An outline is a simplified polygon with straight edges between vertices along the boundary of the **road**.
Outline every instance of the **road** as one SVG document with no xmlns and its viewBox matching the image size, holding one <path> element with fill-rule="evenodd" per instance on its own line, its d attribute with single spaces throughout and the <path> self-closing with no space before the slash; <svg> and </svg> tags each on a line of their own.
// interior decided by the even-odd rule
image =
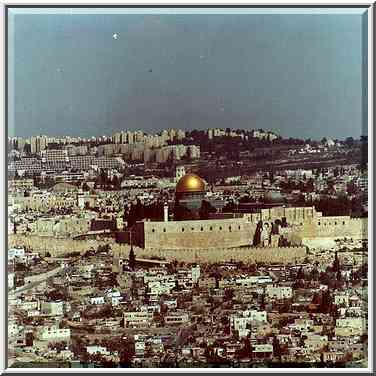
<svg viewBox="0 0 376 376">
<path fill-rule="evenodd" d="M 30 290 L 34 288 L 40 284 L 44 282 L 49 278 L 57 275 L 65 271 L 64 270 L 61 266 L 58 267 L 48 272 L 44 273 L 39 276 L 41 278 L 37 280 L 38 281 L 27 283 L 29 284 L 20 287 L 14 291 L 9 292 L 9 298 L 11 299 L 17 297 L 21 295 L 25 292 Z"/>
</svg>

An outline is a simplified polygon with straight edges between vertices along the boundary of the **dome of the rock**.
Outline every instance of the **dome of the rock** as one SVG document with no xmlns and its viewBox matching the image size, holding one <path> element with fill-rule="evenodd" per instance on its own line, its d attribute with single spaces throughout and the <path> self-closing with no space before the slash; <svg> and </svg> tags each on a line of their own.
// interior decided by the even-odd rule
<svg viewBox="0 0 376 376">
<path fill-rule="evenodd" d="M 185 175 L 178 181 L 176 188 L 176 193 L 188 193 L 201 192 L 205 192 L 205 184 L 203 180 L 197 175 L 192 173 L 189 173 Z"/>
</svg>

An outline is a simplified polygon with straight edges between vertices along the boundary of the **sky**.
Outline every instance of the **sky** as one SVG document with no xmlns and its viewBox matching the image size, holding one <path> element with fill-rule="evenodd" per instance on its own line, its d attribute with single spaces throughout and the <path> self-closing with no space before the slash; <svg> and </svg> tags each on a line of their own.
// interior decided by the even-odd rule
<svg viewBox="0 0 376 376">
<path fill-rule="evenodd" d="M 76 9 L 46 10 L 13 9 L 9 11 L 8 28 L 8 135 L 26 137 L 39 134 L 54 136 L 88 136 L 110 135 L 119 130 L 142 130 L 152 134 L 168 128 L 193 129 L 221 128 L 246 129 L 270 129 L 285 137 L 320 139 L 324 137 L 339 138 L 360 136 L 366 120 L 364 108 L 365 98 L 362 85 L 365 81 L 362 72 L 366 69 L 362 48 L 362 11 L 345 12 L 309 11 L 301 12 L 261 11 L 235 12 L 211 9 L 206 11 L 130 10 L 108 10 L 85 11 Z"/>
</svg>

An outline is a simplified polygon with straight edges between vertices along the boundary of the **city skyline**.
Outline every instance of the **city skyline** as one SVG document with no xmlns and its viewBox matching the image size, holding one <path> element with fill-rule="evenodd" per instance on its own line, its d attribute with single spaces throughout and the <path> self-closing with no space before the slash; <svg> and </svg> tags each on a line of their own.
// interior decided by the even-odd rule
<svg viewBox="0 0 376 376">
<path fill-rule="evenodd" d="M 363 24 L 361 11 L 341 14 L 221 14 L 213 10 L 213 14 L 168 14 L 168 10 L 159 10 L 159 14 L 109 14 L 83 14 L 73 8 L 70 13 L 52 14 L 23 13 L 21 9 L 10 11 L 8 40 L 9 56 L 9 136 L 29 136 L 37 134 L 71 135 L 84 137 L 115 133 L 125 128 L 131 130 L 141 129 L 150 134 L 169 128 L 197 129 L 218 128 L 247 129 L 269 129 L 278 133 L 283 137 L 321 138 L 326 137 L 336 138 L 336 134 L 358 138 L 365 130 L 364 99 L 362 85 L 365 66 L 361 43 Z"/>
<path fill-rule="evenodd" d="M 143 131 L 142 129 L 124 129 L 114 130 L 113 133 L 83 136 L 79 135 L 62 134 L 60 135 L 43 133 L 37 134 L 37 133 L 26 136 L 18 135 L 12 136 L 8 135 L 8 140 L 13 139 L 23 139 L 28 140 L 32 138 L 39 137 L 45 137 L 53 139 L 61 139 L 68 138 L 85 140 L 105 138 L 106 139 L 110 139 L 114 138 L 116 134 L 134 133 L 141 132 L 146 135 L 159 135 L 166 131 L 173 130 L 179 130 L 181 129 L 170 127 L 172 128 L 167 128 L 150 132 Z M 366 135 L 360 134 L 360 136 L 333 137 L 311 138 L 307 138 L 296 136 L 292 138 L 304 141 L 309 141 L 316 142 L 321 141 L 324 139 L 343 141 L 347 138 L 352 138 L 355 140 L 361 139 L 364 137 L 368 138 L 367 133 Z M 278 136 L 278 132 L 272 130 L 259 128 L 257 129 L 252 128 L 246 129 L 239 129 L 227 128 L 234 132 L 240 131 L 243 132 L 251 132 L 257 130 L 261 130 L 267 133 L 269 132 Z M 197 129 L 183 130 L 184 132 L 199 131 L 207 132 L 215 129 L 226 131 L 224 128 L 201 128 L 203 129 Z M 282 137 L 281 135 L 282 139 L 287 139 L 291 137 Z"/>
<path fill-rule="evenodd" d="M 370 343 L 369 270 L 369 174 L 367 54 L 369 12 L 364 8 L 270 8 L 230 6 L 226 8 L 163 8 L 110 7 L 6 7 L 7 50 L 6 199 L 6 267 L 5 290 L 7 310 L 5 368 L 193 369 L 228 368 L 237 372 L 244 368 L 297 369 L 371 369 Z"/>
</svg>

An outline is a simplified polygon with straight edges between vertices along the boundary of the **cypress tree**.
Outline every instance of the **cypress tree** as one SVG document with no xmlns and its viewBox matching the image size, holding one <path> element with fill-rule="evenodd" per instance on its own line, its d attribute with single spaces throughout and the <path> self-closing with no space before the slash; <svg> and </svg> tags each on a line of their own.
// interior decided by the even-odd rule
<svg viewBox="0 0 376 376">
<path fill-rule="evenodd" d="M 129 258 L 128 263 L 129 261 L 129 266 L 133 271 L 135 267 L 135 261 L 136 263 L 134 251 L 133 248 L 133 247 L 132 245 L 130 251 L 129 256 Z"/>
</svg>

